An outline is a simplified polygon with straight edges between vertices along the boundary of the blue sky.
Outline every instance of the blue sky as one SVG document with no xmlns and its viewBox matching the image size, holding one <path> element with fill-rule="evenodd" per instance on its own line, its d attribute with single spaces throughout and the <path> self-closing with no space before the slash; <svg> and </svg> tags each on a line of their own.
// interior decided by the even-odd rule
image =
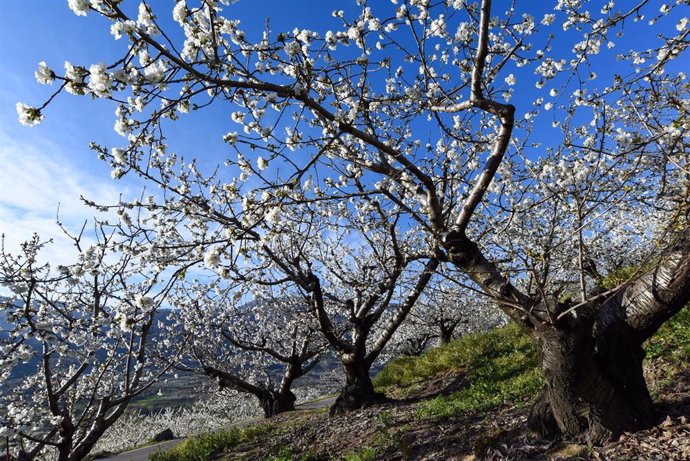
<svg viewBox="0 0 690 461">
<path fill-rule="evenodd" d="M 19 100 L 33 106 L 42 103 L 52 89 L 36 84 L 34 73 L 40 61 L 45 61 L 50 67 L 61 70 L 65 60 L 82 65 L 111 61 L 126 44 L 124 40 L 116 43 L 110 34 L 108 21 L 92 13 L 85 18 L 76 16 L 69 10 L 66 0 L 0 0 L 0 154 L 0 232 L 5 234 L 10 250 L 36 231 L 43 236 L 56 238 L 60 243 L 46 256 L 57 262 L 66 262 L 64 240 L 54 222 L 59 203 L 63 222 L 75 228 L 95 212 L 79 203 L 79 196 L 83 195 L 102 203 L 115 203 L 120 193 L 130 197 L 140 192 L 143 185 L 130 178 L 118 181 L 111 180 L 109 167 L 87 147 L 92 140 L 107 146 L 115 146 L 123 141 L 113 132 L 114 106 L 107 102 L 64 94 L 46 109 L 44 122 L 32 128 L 23 127 L 17 121 L 15 105 Z M 330 14 L 333 9 L 357 10 L 354 0 L 305 0 L 301 1 L 271 0 L 242 0 L 226 9 L 226 14 L 242 19 L 243 29 L 258 35 L 263 28 L 266 15 L 271 17 L 271 28 L 276 31 L 299 28 L 313 28 L 322 32 L 339 24 Z M 229 107 L 218 107 L 185 117 L 175 128 L 174 148 L 184 156 L 211 157 L 221 144 L 220 136 L 230 128 Z M 153 0 L 149 2 L 157 12 L 177 30 L 170 16 L 171 0 Z M 538 22 L 549 2 L 524 2 L 519 6 L 533 10 Z M 653 37 L 633 35 L 626 46 L 642 43 Z M 510 2 L 495 1 L 494 14 L 500 14 Z M 533 100 L 535 91 L 532 85 L 523 93 Z M 126 2 L 135 8 L 138 2 Z M 202 124 L 206 131 L 197 131 Z"/>
<path fill-rule="evenodd" d="M 113 119 L 112 110 L 100 104 L 74 97 L 62 98 L 51 111 L 44 124 L 31 128 L 18 125 L 15 106 L 18 101 L 40 101 L 45 97 L 46 89 L 35 82 L 33 75 L 40 60 L 50 62 L 61 68 L 65 58 L 77 62 L 88 62 L 99 57 L 99 48 L 107 48 L 108 30 L 103 27 L 88 27 L 68 10 L 67 1 L 44 1 L 7 0 L 0 3 L 0 78 L 3 83 L 0 87 L 0 161 L 3 166 L 0 170 L 0 232 L 4 234 L 10 250 L 37 231 L 43 238 L 55 238 L 58 244 L 48 251 L 47 258 L 68 263 L 69 257 L 65 252 L 65 241 L 54 222 L 59 203 L 61 218 L 67 225 L 76 226 L 94 213 L 80 204 L 79 195 L 110 201 L 117 199 L 119 186 L 103 179 L 110 177 L 107 166 L 98 161 L 88 149 L 88 141 L 96 132 L 111 136 Z"/>
<path fill-rule="evenodd" d="M 114 116 L 112 103 L 62 93 L 45 111 L 45 121 L 31 129 L 18 124 L 15 104 L 20 101 L 34 106 L 43 102 L 53 88 L 38 85 L 33 77 L 39 62 L 43 61 L 60 72 L 65 61 L 87 66 L 93 63 L 110 61 L 126 45 L 123 40 L 117 43 L 110 34 L 108 21 L 92 13 L 85 18 L 74 15 L 69 9 L 66 0 L 1 0 L 0 5 L 0 101 L 0 163 L 0 233 L 5 234 L 8 247 L 14 249 L 35 232 L 46 238 L 54 238 L 58 243 L 45 255 L 53 261 L 66 262 L 70 259 L 67 242 L 54 222 L 59 204 L 61 221 L 75 229 L 96 212 L 80 204 L 80 194 L 104 203 L 117 202 L 120 193 L 131 196 L 140 192 L 143 186 L 129 178 L 119 181 L 110 180 L 110 167 L 98 160 L 88 146 L 92 140 L 105 145 L 117 145 L 123 141 L 113 130 Z M 316 25 L 314 21 L 334 21 L 330 14 L 333 8 L 351 6 L 355 3 L 344 0 L 329 1 L 311 0 L 301 2 L 301 8 L 287 7 L 288 2 L 276 0 L 260 1 L 241 1 L 227 9 L 245 22 L 260 15 L 257 23 L 263 29 L 264 17 L 271 12 L 271 26 L 282 30 Z M 220 134 L 228 130 L 228 116 L 218 117 L 206 112 L 190 117 L 176 129 L 176 147 L 189 156 L 212 148 L 202 141 L 209 135 L 199 136 L 194 127 L 201 123 Z M 158 11 L 169 16 L 172 1 L 156 0 L 149 3 Z"/>
</svg>

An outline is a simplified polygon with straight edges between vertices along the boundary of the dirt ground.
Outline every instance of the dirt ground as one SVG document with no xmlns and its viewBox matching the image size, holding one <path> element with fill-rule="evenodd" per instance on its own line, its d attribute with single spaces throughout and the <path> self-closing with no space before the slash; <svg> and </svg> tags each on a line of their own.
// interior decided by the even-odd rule
<svg viewBox="0 0 690 461">
<path fill-rule="evenodd" d="M 543 441 L 525 428 L 529 406 L 503 407 L 482 413 L 476 413 L 447 418 L 420 417 L 416 409 L 424 399 L 451 392 L 462 386 L 462 373 L 450 373 L 431 380 L 405 399 L 379 405 L 342 416 L 328 417 L 325 409 L 298 412 L 280 415 L 270 420 L 276 427 L 275 433 L 266 439 L 239 446 L 224 455 L 222 459 L 264 460 L 269 459 L 325 460 L 336 459 L 361 460 L 621 460 L 690 460 L 690 373 L 685 372 L 666 380 L 660 385 L 655 385 L 655 377 L 651 376 L 653 390 L 662 409 L 669 416 L 656 427 L 633 434 L 625 434 L 617 441 L 602 447 L 593 447 L 567 440 Z"/>
</svg>

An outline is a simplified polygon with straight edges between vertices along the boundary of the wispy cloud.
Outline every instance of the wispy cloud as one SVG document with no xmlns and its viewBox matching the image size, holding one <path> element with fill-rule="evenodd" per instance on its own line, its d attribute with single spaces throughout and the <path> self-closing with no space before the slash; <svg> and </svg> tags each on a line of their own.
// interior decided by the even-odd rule
<svg viewBox="0 0 690 461">
<path fill-rule="evenodd" d="M 72 243 L 63 233 L 56 223 L 58 208 L 60 221 L 70 230 L 78 231 L 84 222 L 99 213 L 80 202 L 80 195 L 101 203 L 116 203 L 122 191 L 119 184 L 105 178 L 96 177 L 90 172 L 81 169 L 78 161 L 69 157 L 60 147 L 39 138 L 31 142 L 20 143 L 7 133 L 0 131 L 0 233 L 4 234 L 6 248 L 15 253 L 20 244 L 30 238 L 33 233 L 38 233 L 42 239 L 53 239 L 54 243 L 42 256 L 55 264 L 64 264 L 74 260 L 75 253 Z"/>
</svg>

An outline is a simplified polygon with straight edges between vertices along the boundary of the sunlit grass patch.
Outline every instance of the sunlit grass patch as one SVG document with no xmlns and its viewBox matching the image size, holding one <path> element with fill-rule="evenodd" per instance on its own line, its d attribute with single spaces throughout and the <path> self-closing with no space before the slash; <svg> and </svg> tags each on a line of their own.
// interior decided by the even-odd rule
<svg viewBox="0 0 690 461">
<path fill-rule="evenodd" d="M 153 461 L 197 461 L 208 460 L 241 443 L 250 441 L 269 434 L 275 430 L 275 426 L 268 424 L 261 424 L 241 429 L 235 427 L 225 431 L 204 433 L 187 439 L 171 449 L 154 453 L 149 459 Z"/>
<path fill-rule="evenodd" d="M 652 359 L 661 357 L 675 365 L 681 365 L 685 366 L 690 360 L 690 307 L 686 306 L 682 311 L 661 326 L 657 333 L 645 343 L 646 357 Z"/>
<path fill-rule="evenodd" d="M 419 357 L 406 357 L 395 360 L 384 368 L 375 379 L 376 386 L 383 391 L 394 386 L 401 387 L 412 386 L 433 377 L 437 374 L 454 370 L 464 370 L 463 388 L 447 396 L 440 396 L 420 404 L 419 413 L 426 416 L 448 416 L 467 411 L 485 410 L 499 405 L 525 402 L 534 397 L 543 385 L 536 350 L 529 337 L 514 324 L 487 332 L 468 335 L 447 345 L 431 349 Z"/>
</svg>

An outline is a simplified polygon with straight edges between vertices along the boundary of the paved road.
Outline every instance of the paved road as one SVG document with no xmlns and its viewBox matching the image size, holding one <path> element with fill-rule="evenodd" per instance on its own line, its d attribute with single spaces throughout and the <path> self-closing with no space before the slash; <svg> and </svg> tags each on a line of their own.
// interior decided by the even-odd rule
<svg viewBox="0 0 690 461">
<path fill-rule="evenodd" d="M 337 397 L 334 396 L 323 399 L 305 403 L 296 406 L 296 410 L 307 410 L 328 407 L 332 406 L 335 402 Z"/>
<path fill-rule="evenodd" d="M 184 440 L 184 438 L 180 438 L 148 446 L 125 452 L 105 458 L 100 458 L 99 461 L 147 461 L 150 455 L 159 450 L 165 450 L 171 448 Z M 306 410 L 322 408 L 331 406 L 335 402 L 336 396 L 295 406 L 297 410 Z M 238 422 L 227 427 L 240 427 L 249 425 L 265 420 L 262 418 L 254 418 L 247 420 Z"/>
</svg>

